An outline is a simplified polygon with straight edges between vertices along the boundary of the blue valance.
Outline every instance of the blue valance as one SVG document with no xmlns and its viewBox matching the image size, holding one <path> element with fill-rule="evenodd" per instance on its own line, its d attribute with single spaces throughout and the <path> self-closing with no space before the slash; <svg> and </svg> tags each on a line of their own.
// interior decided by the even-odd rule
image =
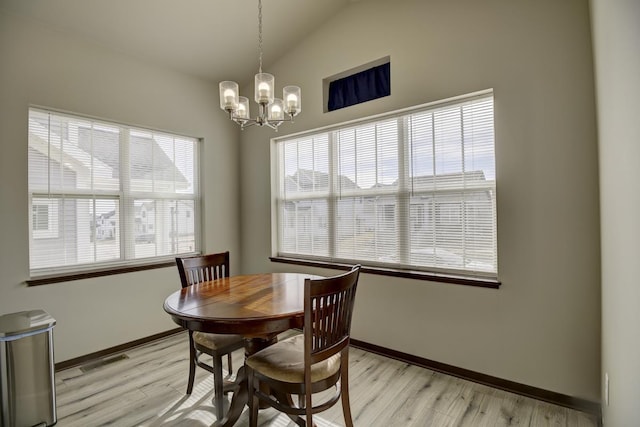
<svg viewBox="0 0 640 427">
<path fill-rule="evenodd" d="M 333 111 L 342 108 L 390 95 L 390 62 L 385 64 L 330 82 L 329 86 L 328 111 Z"/>
</svg>

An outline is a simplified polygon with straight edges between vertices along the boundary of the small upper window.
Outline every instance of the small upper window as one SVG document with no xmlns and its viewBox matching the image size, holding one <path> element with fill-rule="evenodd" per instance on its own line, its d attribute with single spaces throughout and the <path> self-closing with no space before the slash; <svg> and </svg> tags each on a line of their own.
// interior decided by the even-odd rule
<svg viewBox="0 0 640 427">
<path fill-rule="evenodd" d="M 368 69 L 330 82 L 329 84 L 328 111 L 332 111 L 390 95 L 390 62 L 385 63 Z"/>
</svg>

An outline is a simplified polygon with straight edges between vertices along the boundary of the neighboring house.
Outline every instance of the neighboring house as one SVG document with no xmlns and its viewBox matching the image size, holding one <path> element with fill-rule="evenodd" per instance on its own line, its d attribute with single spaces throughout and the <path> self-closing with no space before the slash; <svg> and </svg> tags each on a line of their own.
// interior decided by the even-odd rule
<svg viewBox="0 0 640 427">
<path fill-rule="evenodd" d="M 309 253 L 328 255 L 328 237 L 327 233 L 328 217 L 328 208 L 327 197 L 329 190 L 329 174 L 322 172 L 304 169 L 298 169 L 293 175 L 285 177 L 285 194 L 296 195 L 296 201 L 284 199 L 281 220 L 287 225 L 282 228 L 285 240 L 294 240 L 298 242 L 297 252 L 303 252 L 302 248 L 309 247 Z M 360 188 L 349 178 L 340 174 L 338 187 L 347 190 L 356 190 Z M 356 206 L 344 202 L 340 212 L 344 215 L 353 215 L 353 210 Z M 302 194 L 309 194 L 309 199 L 297 199 Z"/>
<path fill-rule="evenodd" d="M 156 214 L 155 203 L 152 201 L 145 201 L 141 202 L 137 202 L 134 207 L 135 213 L 135 241 L 138 243 L 153 243 L 155 240 L 155 232 Z"/>
<path fill-rule="evenodd" d="M 463 173 L 419 176 L 413 178 L 409 218 L 411 241 L 409 264 L 428 265 L 440 264 L 452 268 L 474 265 L 478 270 L 489 270 L 493 269 L 491 255 L 480 252 L 493 240 L 492 216 L 494 197 L 491 182 L 487 181 L 482 171 L 472 171 Z M 398 185 L 397 181 L 391 184 L 377 184 L 367 189 L 361 188 L 348 177 L 340 175 L 338 186 L 345 195 L 336 198 L 336 228 L 337 250 L 367 252 L 367 246 L 371 247 L 370 259 L 381 262 L 397 262 L 397 230 L 399 223 L 396 189 Z M 291 248 L 291 252 L 328 256 L 329 178 L 328 173 L 299 169 L 294 174 L 285 177 L 285 199 L 280 211 L 283 224 L 283 241 L 294 236 L 297 247 Z M 461 251 L 459 242 L 465 239 L 465 251 Z"/>
<path fill-rule="evenodd" d="M 32 241 L 29 250 L 47 254 L 46 261 L 53 265 L 57 265 L 61 259 L 78 259 L 78 253 L 85 248 L 74 245 L 62 245 L 64 250 L 60 250 L 60 239 L 76 240 L 79 227 L 91 228 L 90 216 L 88 211 L 83 214 L 79 211 L 80 207 L 73 199 L 66 202 L 59 198 L 50 197 L 47 193 L 31 198 L 31 213 Z M 74 164 L 66 163 L 61 167 L 60 162 L 51 161 L 48 168 L 62 172 L 51 178 L 52 187 L 63 185 L 68 188 L 75 188 L 78 178 L 77 170 L 83 167 L 78 161 Z M 45 164 L 49 161 L 46 155 L 46 141 L 41 144 L 30 144 L 28 151 L 29 161 Z M 29 174 L 29 188 L 37 187 L 46 188 L 47 177 Z M 80 221 L 62 225 L 65 217 L 77 216 Z M 31 133 L 30 138 L 39 138 Z"/>
<path fill-rule="evenodd" d="M 134 206 L 135 214 L 135 239 L 137 243 L 155 243 L 156 235 L 157 230 L 165 230 L 164 234 L 168 235 L 172 247 L 180 240 L 186 237 L 192 238 L 195 231 L 194 226 L 194 222 L 190 220 L 194 214 L 194 205 L 189 201 L 176 200 L 176 203 L 169 207 L 169 211 L 165 212 L 161 209 L 156 208 L 156 201 L 150 200 L 136 201 Z"/>
<path fill-rule="evenodd" d="M 116 211 L 112 209 L 111 211 L 97 215 L 95 221 L 95 240 L 111 240 L 115 239 L 116 235 L 116 229 L 117 221 L 115 217 Z"/>
</svg>

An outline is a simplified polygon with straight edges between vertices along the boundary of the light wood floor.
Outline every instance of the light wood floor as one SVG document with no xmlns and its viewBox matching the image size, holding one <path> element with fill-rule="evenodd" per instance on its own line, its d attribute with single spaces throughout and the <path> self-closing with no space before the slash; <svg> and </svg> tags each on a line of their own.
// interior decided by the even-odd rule
<svg viewBox="0 0 640 427">
<path fill-rule="evenodd" d="M 350 352 L 350 391 L 352 412 L 356 427 L 499 426 L 598 426 L 595 416 L 509 393 L 352 348 Z M 102 362 L 114 361 L 93 368 L 89 364 L 56 373 L 56 381 L 58 426 L 168 426 L 201 427 L 211 425 L 215 420 L 212 410 L 212 377 L 206 372 L 198 367 L 194 391 L 190 397 L 185 395 L 188 372 L 188 338 L 186 333 L 181 333 L 125 352 L 122 357 L 111 356 Z M 343 426 L 342 410 L 339 402 L 331 409 L 314 418 L 319 427 Z M 259 426 L 278 427 L 293 426 L 286 417 L 272 409 L 260 411 Z M 242 350 L 234 353 L 234 369 L 241 365 L 243 355 Z M 248 427 L 248 415 L 245 411 L 236 425 Z"/>
</svg>

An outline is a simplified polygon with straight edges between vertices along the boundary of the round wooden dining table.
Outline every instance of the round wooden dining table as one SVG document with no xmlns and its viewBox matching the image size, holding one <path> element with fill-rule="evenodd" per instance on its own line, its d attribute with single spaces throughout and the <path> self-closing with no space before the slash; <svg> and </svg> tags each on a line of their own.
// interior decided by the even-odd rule
<svg viewBox="0 0 640 427">
<path fill-rule="evenodd" d="M 223 334 L 237 334 L 245 337 L 245 356 L 250 355 L 276 342 L 278 334 L 289 329 L 302 327 L 304 312 L 304 282 L 306 278 L 317 279 L 322 277 L 305 274 L 293 273 L 266 273 L 260 274 L 232 276 L 189 286 L 173 293 L 164 301 L 164 309 L 178 325 L 189 330 Z M 244 365 L 238 371 L 233 389 L 233 395 L 229 409 L 224 419 L 218 421 L 213 425 L 228 427 L 233 425 L 240 416 L 248 400 L 248 386 Z"/>
</svg>

